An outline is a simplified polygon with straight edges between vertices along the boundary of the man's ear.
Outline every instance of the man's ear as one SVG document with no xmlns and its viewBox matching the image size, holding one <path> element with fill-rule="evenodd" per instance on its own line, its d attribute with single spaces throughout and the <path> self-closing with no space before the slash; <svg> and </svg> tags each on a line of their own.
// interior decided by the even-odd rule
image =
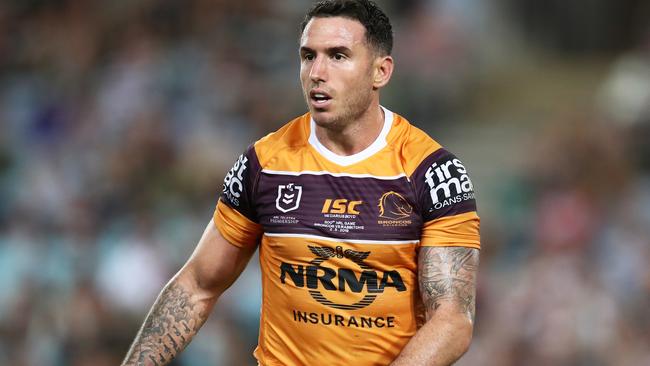
<svg viewBox="0 0 650 366">
<path fill-rule="evenodd" d="M 381 56 L 376 58 L 373 67 L 373 88 L 376 89 L 382 88 L 384 86 L 388 83 L 391 77 L 394 67 L 394 62 L 392 56 L 386 55 L 388 56 Z"/>
</svg>

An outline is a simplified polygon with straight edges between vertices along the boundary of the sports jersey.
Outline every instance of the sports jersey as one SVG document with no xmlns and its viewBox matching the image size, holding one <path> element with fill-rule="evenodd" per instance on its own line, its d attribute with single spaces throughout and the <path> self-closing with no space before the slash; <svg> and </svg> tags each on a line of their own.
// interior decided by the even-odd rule
<svg viewBox="0 0 650 366">
<path fill-rule="evenodd" d="M 213 218 L 220 232 L 231 244 L 241 247 L 259 245 L 259 257 L 262 274 L 262 302 L 259 342 L 254 354 L 261 365 L 387 365 L 396 357 L 423 322 L 424 311 L 418 289 L 417 272 L 417 253 L 420 246 L 461 246 L 480 249 L 479 225 L 472 183 L 462 162 L 419 129 L 400 116 L 384 108 L 384 125 L 377 139 L 362 152 L 349 156 L 335 155 L 316 139 L 314 122 L 308 113 L 254 143 L 239 158 L 225 178 L 223 189 Z"/>
</svg>

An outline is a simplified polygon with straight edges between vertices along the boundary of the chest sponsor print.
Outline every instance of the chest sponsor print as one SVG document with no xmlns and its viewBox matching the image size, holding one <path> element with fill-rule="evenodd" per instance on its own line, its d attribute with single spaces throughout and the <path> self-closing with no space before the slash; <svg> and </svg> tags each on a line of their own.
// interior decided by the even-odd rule
<svg viewBox="0 0 650 366">
<path fill-rule="evenodd" d="M 400 293 L 407 290 L 399 271 L 393 270 L 378 272 L 364 261 L 371 255 L 371 251 L 357 251 L 350 249 L 344 249 L 340 246 L 333 247 L 325 246 L 315 246 L 309 245 L 308 250 L 316 257 L 310 261 L 308 265 L 292 264 L 283 261 L 280 266 L 280 282 L 284 285 L 290 285 L 307 290 L 312 298 L 319 303 L 335 309 L 352 310 L 361 309 L 373 303 L 377 297 L 383 294 L 389 287 Z M 348 293 L 345 297 L 349 301 L 332 300 L 333 296 L 342 293 Z M 340 259 L 335 263 L 343 263 L 338 265 L 323 263 L 335 258 Z"/>
</svg>

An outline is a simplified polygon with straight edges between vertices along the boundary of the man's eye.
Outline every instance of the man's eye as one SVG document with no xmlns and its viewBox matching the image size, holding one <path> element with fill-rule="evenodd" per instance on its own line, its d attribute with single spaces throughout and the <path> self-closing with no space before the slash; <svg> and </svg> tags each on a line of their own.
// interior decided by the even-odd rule
<svg viewBox="0 0 650 366">
<path fill-rule="evenodd" d="M 314 58 L 313 54 L 305 54 L 303 57 L 305 60 L 312 61 Z"/>
<path fill-rule="evenodd" d="M 334 58 L 337 60 L 343 60 L 345 57 L 346 56 L 340 53 L 338 53 L 334 55 Z"/>
</svg>

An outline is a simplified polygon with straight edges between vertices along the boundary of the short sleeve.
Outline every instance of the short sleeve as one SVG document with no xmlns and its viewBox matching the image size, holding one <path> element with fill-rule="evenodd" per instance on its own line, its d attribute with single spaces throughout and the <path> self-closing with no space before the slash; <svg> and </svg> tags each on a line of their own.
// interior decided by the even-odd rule
<svg viewBox="0 0 650 366">
<path fill-rule="evenodd" d="M 214 221 L 221 234 L 232 244 L 239 247 L 252 246 L 257 245 L 262 232 L 262 227 L 257 221 L 254 202 L 257 179 L 261 168 L 252 144 L 237 160 L 224 179 L 222 192 L 214 213 Z"/>
<path fill-rule="evenodd" d="M 480 249 L 480 220 L 476 210 L 476 203 L 473 185 L 466 168 L 458 158 L 444 148 L 440 148 L 425 158 L 411 176 L 414 185 L 423 222 L 420 246 L 462 246 Z"/>
</svg>

